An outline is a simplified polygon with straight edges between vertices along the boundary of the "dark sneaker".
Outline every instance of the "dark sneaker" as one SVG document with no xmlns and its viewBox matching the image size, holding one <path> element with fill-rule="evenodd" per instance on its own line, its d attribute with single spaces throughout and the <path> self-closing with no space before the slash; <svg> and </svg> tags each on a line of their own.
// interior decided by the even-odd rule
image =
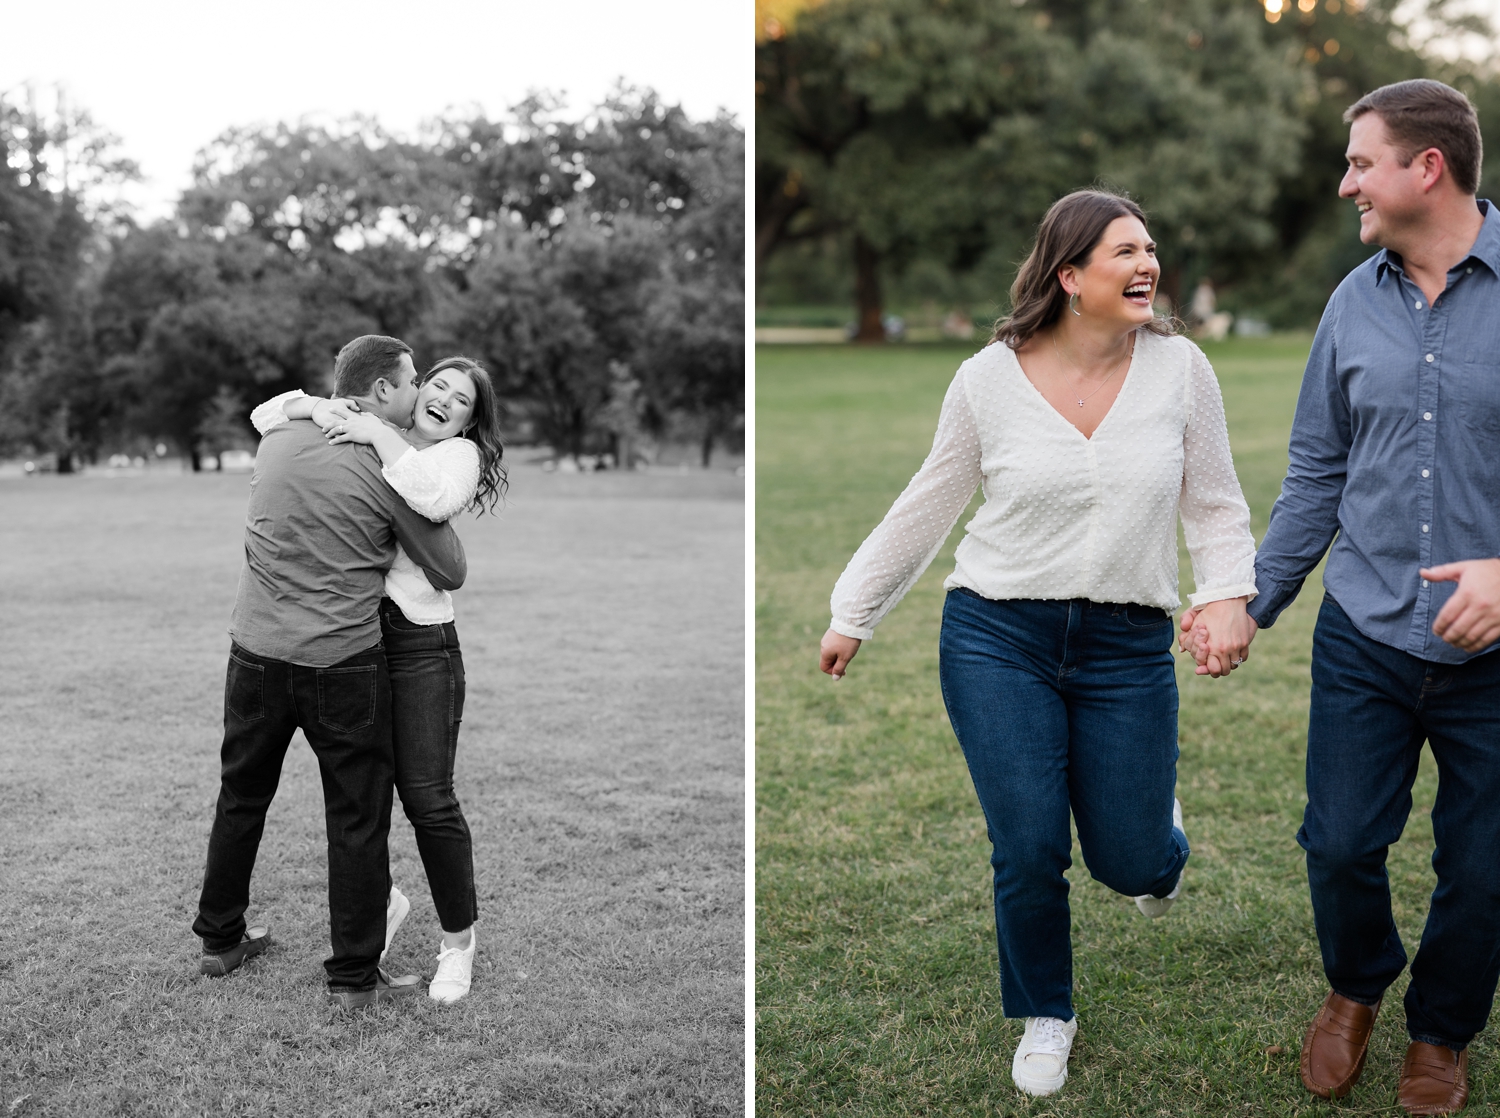
<svg viewBox="0 0 1500 1118">
<path fill-rule="evenodd" d="M 206 949 L 200 959 L 200 973 L 206 976 L 215 977 L 227 975 L 239 967 L 244 961 L 265 951 L 272 943 L 266 926 L 249 927 L 243 935 L 241 942 L 222 952 L 211 952 Z"/>
<path fill-rule="evenodd" d="M 383 968 L 378 970 L 378 981 L 373 987 L 362 989 L 347 987 L 329 987 L 326 997 L 328 1003 L 346 1011 L 411 999 L 423 993 L 423 985 L 420 976 L 410 975 L 393 978 Z"/>
</svg>

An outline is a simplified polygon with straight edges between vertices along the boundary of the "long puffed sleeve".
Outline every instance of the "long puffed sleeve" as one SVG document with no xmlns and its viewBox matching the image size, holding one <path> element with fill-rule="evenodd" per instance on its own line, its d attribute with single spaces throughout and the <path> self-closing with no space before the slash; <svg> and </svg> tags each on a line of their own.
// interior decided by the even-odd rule
<svg viewBox="0 0 1500 1118">
<path fill-rule="evenodd" d="M 257 406 L 251 413 L 250 419 L 259 434 L 263 436 L 272 428 L 287 420 L 283 407 L 284 403 L 289 400 L 302 397 L 306 395 L 302 390 L 294 390 L 274 397 Z"/>
<path fill-rule="evenodd" d="M 1188 375 L 1188 419 L 1184 434 L 1184 475 L 1179 507 L 1197 591 L 1188 597 L 1195 609 L 1213 601 L 1244 596 L 1255 597 L 1255 548 L 1248 509 L 1233 465 L 1221 392 L 1215 375 L 1206 356 L 1194 345 Z"/>
<path fill-rule="evenodd" d="M 443 522 L 460 512 L 472 502 L 478 487 L 480 470 L 479 452 L 474 442 L 455 436 L 419 451 L 410 448 L 392 464 L 382 468 L 382 475 L 413 510 L 436 522 Z"/>
<path fill-rule="evenodd" d="M 831 600 L 832 628 L 841 635 L 862 640 L 870 639 L 878 622 L 900 601 L 934 559 L 981 481 L 981 456 L 979 432 L 965 391 L 962 370 L 955 378 L 944 399 L 934 443 L 926 460 L 881 522 L 854 555 L 834 587 Z"/>
</svg>

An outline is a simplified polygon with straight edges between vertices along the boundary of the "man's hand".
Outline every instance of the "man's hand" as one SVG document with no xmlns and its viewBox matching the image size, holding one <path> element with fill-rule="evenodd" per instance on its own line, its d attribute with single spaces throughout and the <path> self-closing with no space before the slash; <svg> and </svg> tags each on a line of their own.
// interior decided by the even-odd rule
<svg viewBox="0 0 1500 1118">
<path fill-rule="evenodd" d="M 1258 630 L 1257 624 L 1245 611 L 1247 598 L 1233 598 L 1210 603 L 1198 609 L 1189 609 L 1182 615 L 1179 648 L 1195 657 L 1197 674 L 1219 678 L 1228 674 L 1248 659 L 1249 646 Z"/>
<path fill-rule="evenodd" d="M 1420 570 L 1420 576 L 1429 581 L 1455 581 L 1459 586 L 1439 613 L 1432 626 L 1434 633 L 1447 642 L 1467 652 L 1479 652 L 1500 638 L 1500 558 L 1461 561 Z"/>
<path fill-rule="evenodd" d="M 862 643 L 859 639 L 847 637 L 830 628 L 822 638 L 820 652 L 820 670 L 829 675 L 837 682 L 844 675 L 848 664 L 857 653 Z"/>
</svg>

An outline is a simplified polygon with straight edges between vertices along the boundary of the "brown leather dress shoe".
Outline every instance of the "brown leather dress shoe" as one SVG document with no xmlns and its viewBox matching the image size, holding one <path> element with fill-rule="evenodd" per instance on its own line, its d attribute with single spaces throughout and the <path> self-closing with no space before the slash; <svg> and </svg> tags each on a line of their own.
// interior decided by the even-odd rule
<svg viewBox="0 0 1500 1118">
<path fill-rule="evenodd" d="M 1401 1106 L 1411 1115 L 1448 1115 L 1458 1112 L 1465 1106 L 1468 1094 L 1467 1075 L 1467 1050 L 1456 1052 L 1451 1048 L 1419 1042 L 1411 1042 L 1402 1067 L 1398 1095 Z"/>
<path fill-rule="evenodd" d="M 1324 1099 L 1344 1097 L 1358 1081 L 1364 1066 L 1369 1039 L 1380 1005 L 1366 1006 L 1331 991 L 1307 1030 L 1301 1048 L 1300 1067 L 1302 1082 L 1311 1093 Z"/>
</svg>

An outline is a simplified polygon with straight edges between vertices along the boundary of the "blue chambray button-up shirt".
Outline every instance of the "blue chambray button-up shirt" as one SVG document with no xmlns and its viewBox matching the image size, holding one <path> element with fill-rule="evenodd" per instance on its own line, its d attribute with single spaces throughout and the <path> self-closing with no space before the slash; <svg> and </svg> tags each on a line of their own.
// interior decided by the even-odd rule
<svg viewBox="0 0 1500 1118">
<path fill-rule="evenodd" d="M 1256 559 L 1257 595 L 1248 610 L 1261 627 L 1269 626 L 1293 599 L 1332 541 L 1323 584 L 1362 634 L 1431 662 L 1462 663 L 1471 656 L 1431 633 L 1433 619 L 1456 588 L 1455 582 L 1425 583 L 1418 569 L 1455 561 L 1500 556 L 1500 215 L 1493 204 L 1480 200 L 1484 222 L 1469 255 L 1448 272 L 1446 289 L 1433 304 L 1405 274 L 1400 257 L 1384 250 L 1358 267 L 1338 286 L 1325 310 L 1307 363 L 1290 438 L 1289 468 Z"/>
</svg>

